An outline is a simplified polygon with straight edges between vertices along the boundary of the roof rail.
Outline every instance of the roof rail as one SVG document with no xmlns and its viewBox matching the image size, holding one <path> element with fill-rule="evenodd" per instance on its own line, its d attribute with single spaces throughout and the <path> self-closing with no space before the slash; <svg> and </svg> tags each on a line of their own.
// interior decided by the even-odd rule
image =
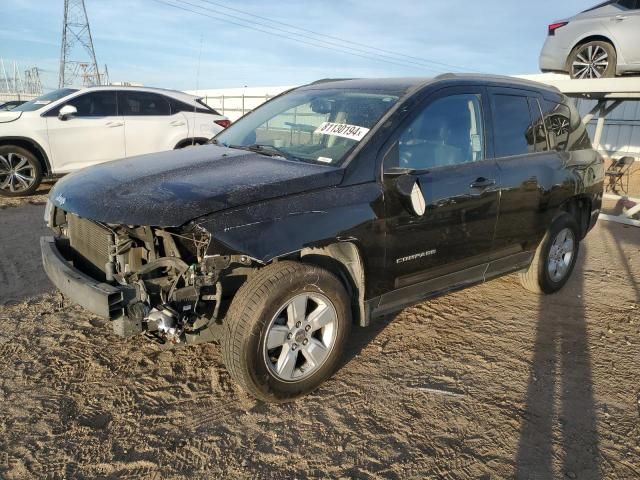
<svg viewBox="0 0 640 480">
<path fill-rule="evenodd" d="M 333 82 L 350 80 L 354 80 L 356 78 L 327 78 L 323 79 L 317 80 L 308 84 L 309 85 L 313 85 L 325 83 Z"/>
<path fill-rule="evenodd" d="M 451 72 L 446 72 L 448 73 L 444 73 L 437 75 L 438 76 L 434 77 L 434 80 L 442 80 L 456 78 L 457 76 L 456 74 Z"/>
</svg>

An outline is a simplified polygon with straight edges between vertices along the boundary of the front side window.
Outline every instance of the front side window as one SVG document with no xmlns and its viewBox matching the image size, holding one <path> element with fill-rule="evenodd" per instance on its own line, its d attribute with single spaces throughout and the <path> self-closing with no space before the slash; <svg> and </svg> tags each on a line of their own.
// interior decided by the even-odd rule
<svg viewBox="0 0 640 480">
<path fill-rule="evenodd" d="M 247 149 L 273 156 L 280 156 L 293 160 L 330 165 L 340 165 L 382 117 L 399 99 L 401 92 L 393 92 L 357 89 L 316 88 L 318 89 L 299 90 L 280 96 L 265 104 L 241 119 L 215 137 L 214 143 L 233 148 Z"/>
<path fill-rule="evenodd" d="M 121 91 L 118 93 L 119 101 L 119 110 L 121 115 L 128 116 L 167 116 L 171 114 L 170 104 L 163 96 L 156 94 L 147 92 L 127 91 Z"/>
<path fill-rule="evenodd" d="M 482 117 L 481 96 L 477 94 L 461 94 L 444 97 L 431 102 L 401 133 L 398 144 L 398 167 L 419 170 L 447 166 L 479 161 L 484 159 L 484 133 Z"/>
<path fill-rule="evenodd" d="M 492 96 L 493 98 L 493 108 L 495 151 L 497 157 L 504 157 L 520 155 L 535 152 L 535 143 L 534 126 L 531 119 L 528 100 L 525 96 L 501 94 L 496 94 Z"/>
<path fill-rule="evenodd" d="M 117 115 L 117 106 L 116 93 L 112 91 L 97 91 L 81 95 L 63 103 L 60 107 L 68 105 L 74 106 L 77 110 L 76 117 L 105 117 Z M 57 115 L 58 108 L 54 113 Z"/>
</svg>

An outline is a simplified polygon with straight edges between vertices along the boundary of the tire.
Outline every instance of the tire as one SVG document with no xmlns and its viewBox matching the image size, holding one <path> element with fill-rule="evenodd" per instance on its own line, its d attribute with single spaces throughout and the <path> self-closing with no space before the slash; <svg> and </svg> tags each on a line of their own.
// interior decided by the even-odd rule
<svg viewBox="0 0 640 480">
<path fill-rule="evenodd" d="M 42 180 L 42 168 L 38 159 L 29 151 L 21 147 L 10 145 L 0 146 L 0 196 L 13 197 L 30 195 L 36 191 Z"/>
<path fill-rule="evenodd" d="M 193 147 L 195 147 L 203 145 L 202 141 L 200 140 L 186 140 L 182 142 L 178 144 L 179 145 L 175 147 L 175 150 L 188 148 Z"/>
<path fill-rule="evenodd" d="M 312 391 L 333 374 L 337 368 L 350 332 L 351 320 L 350 299 L 341 281 L 328 271 L 313 265 L 290 261 L 282 261 L 264 267 L 246 281 L 236 294 L 225 320 L 225 333 L 222 339 L 223 359 L 232 378 L 242 387 L 257 399 L 268 402 L 284 402 L 291 401 Z M 334 319 L 319 330 L 314 328 L 330 318 Z M 318 360 L 316 366 L 307 360 L 309 356 Z M 294 314 L 305 309 L 304 318 Z M 297 308 L 303 306 L 303 297 L 307 308 Z"/>
<path fill-rule="evenodd" d="M 617 60 L 617 56 L 616 51 L 612 44 L 602 40 L 598 40 L 576 46 L 572 51 L 567 61 L 567 69 L 572 79 L 614 78 L 616 74 Z"/>
<path fill-rule="evenodd" d="M 526 272 L 520 273 L 520 281 L 524 288 L 534 293 L 553 294 L 560 290 L 566 283 L 570 277 L 575 266 L 579 250 L 579 232 L 576 220 L 570 214 L 564 213 L 555 219 L 536 251 L 533 261 Z M 570 258 L 557 249 L 556 239 L 562 243 L 562 236 L 565 232 L 569 232 L 573 243 Z M 556 276 L 553 274 L 555 265 Z M 560 256 L 561 260 L 554 261 Z M 562 247 L 566 248 L 566 242 Z"/>
</svg>

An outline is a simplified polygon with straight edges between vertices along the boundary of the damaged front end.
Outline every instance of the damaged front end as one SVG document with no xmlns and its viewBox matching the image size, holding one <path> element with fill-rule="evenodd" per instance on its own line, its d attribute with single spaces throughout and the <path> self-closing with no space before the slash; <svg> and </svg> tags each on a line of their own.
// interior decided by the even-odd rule
<svg viewBox="0 0 640 480">
<path fill-rule="evenodd" d="M 254 260 L 242 255 L 207 254 L 212 240 L 209 232 L 195 224 L 180 228 L 114 225 L 91 221 L 48 205 L 46 221 L 56 234 L 54 238 L 42 239 L 49 242 L 47 249 L 43 243 L 43 263 L 50 278 L 59 289 L 73 300 L 93 312 L 109 318 L 113 324 L 114 333 L 126 337 L 141 334 L 160 342 L 170 341 L 174 343 L 200 343 L 220 339 L 221 320 L 225 307 L 225 287 L 231 290 L 235 279 L 247 274 Z M 65 260 L 66 266 L 56 263 L 57 256 Z"/>
</svg>

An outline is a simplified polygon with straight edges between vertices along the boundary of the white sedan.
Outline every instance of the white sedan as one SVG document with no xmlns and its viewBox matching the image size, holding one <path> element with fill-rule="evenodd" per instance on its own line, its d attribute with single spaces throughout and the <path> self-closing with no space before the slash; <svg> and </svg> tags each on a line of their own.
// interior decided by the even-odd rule
<svg viewBox="0 0 640 480">
<path fill-rule="evenodd" d="M 51 92 L 7 112 L 0 112 L 0 195 L 9 196 L 27 195 L 35 191 L 44 177 L 56 177 L 92 165 L 122 158 L 186 147 L 205 143 L 230 124 L 229 120 L 205 104 L 200 98 L 177 91 L 150 88 L 105 86 L 80 89 L 62 89 Z"/>
</svg>

